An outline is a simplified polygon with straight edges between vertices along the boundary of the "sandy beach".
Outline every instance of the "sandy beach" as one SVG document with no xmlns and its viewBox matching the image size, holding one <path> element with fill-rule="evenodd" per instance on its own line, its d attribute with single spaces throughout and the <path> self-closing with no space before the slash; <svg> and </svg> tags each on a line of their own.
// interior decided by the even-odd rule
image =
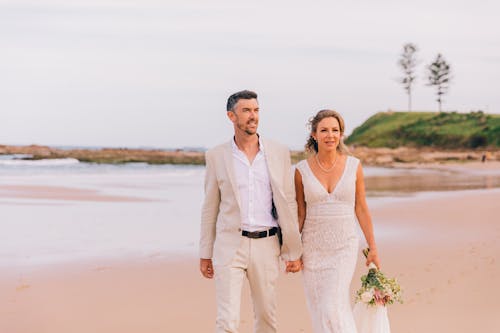
<svg viewBox="0 0 500 333">
<path fill-rule="evenodd" d="M 500 253 L 500 221 L 494 208 L 500 201 L 500 191 L 495 189 L 443 193 L 418 196 L 376 206 L 372 210 L 374 221 L 386 230 L 394 230 L 377 235 L 384 270 L 389 275 L 397 276 L 404 289 L 405 304 L 392 306 L 389 311 L 393 332 L 497 332 L 500 325 L 497 281 L 500 276 L 500 266 L 496 254 Z M 164 332 L 212 332 L 214 327 L 215 309 L 213 281 L 203 279 L 198 272 L 198 259 L 193 255 L 158 253 L 141 260 L 93 260 L 29 267 L 17 267 L 1 268 L 0 283 L 0 332 L 18 333 L 139 332 L 143 333 Z M 304 300 L 300 274 L 281 274 L 279 286 L 279 313 L 280 333 L 311 332 L 311 326 Z M 243 292 L 241 332 L 252 332 L 252 312 L 247 287 Z M 361 255 L 352 285 L 352 295 L 359 284 L 359 277 L 365 270 Z"/>
</svg>

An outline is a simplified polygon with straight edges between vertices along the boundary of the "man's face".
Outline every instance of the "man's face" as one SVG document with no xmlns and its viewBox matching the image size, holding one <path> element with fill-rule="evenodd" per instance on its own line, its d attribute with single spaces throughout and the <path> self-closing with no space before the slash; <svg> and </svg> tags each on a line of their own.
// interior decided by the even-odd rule
<svg viewBox="0 0 500 333">
<path fill-rule="evenodd" d="M 259 115 L 259 107 L 257 99 L 240 99 L 234 107 L 234 111 L 228 111 L 228 116 L 233 123 L 236 131 L 244 132 L 248 135 L 252 135 L 256 134 L 258 125 Z"/>
</svg>

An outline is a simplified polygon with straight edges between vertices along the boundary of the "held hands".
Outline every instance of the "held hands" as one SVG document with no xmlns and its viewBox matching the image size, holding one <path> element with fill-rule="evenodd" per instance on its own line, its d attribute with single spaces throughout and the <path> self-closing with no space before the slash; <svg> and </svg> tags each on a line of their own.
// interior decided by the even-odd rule
<svg viewBox="0 0 500 333">
<path fill-rule="evenodd" d="M 303 267 L 303 264 L 301 259 L 297 259 L 299 260 L 291 261 L 286 261 L 286 267 L 285 271 L 288 273 L 289 272 L 295 273 L 300 271 Z"/>
<path fill-rule="evenodd" d="M 200 259 L 200 271 L 202 275 L 206 278 L 211 279 L 214 275 L 214 271 L 212 261 L 211 259 Z M 303 264 L 301 259 L 297 259 L 299 260 L 291 261 L 286 261 L 286 267 L 285 271 L 294 273 L 298 272 L 303 268 Z"/>
<path fill-rule="evenodd" d="M 200 259 L 200 269 L 201 273 L 204 277 L 209 279 L 213 278 L 214 275 L 214 271 L 212 261 L 211 259 Z"/>
</svg>

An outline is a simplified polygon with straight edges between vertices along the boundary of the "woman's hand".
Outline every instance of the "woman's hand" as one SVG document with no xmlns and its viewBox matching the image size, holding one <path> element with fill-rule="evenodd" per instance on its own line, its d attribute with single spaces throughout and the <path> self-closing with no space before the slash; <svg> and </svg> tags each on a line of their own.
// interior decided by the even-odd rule
<svg viewBox="0 0 500 333">
<path fill-rule="evenodd" d="M 377 267 L 379 270 L 380 268 L 380 260 L 378 254 L 376 250 L 370 249 L 368 253 L 368 255 L 366 259 L 366 265 L 367 267 L 370 263 L 374 263 Z"/>
</svg>

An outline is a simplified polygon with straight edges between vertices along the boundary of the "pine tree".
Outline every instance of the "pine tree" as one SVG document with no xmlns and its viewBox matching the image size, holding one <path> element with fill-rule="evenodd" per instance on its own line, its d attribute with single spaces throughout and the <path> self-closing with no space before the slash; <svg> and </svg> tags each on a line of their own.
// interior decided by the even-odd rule
<svg viewBox="0 0 500 333">
<path fill-rule="evenodd" d="M 399 80 L 402 84 L 408 95 L 408 110 L 411 111 L 412 109 L 412 86 L 416 78 L 415 74 L 415 68 L 417 64 L 417 60 L 415 54 L 418 50 L 417 45 L 410 43 L 408 43 L 403 46 L 403 52 L 400 59 L 398 63 L 402 69 L 404 73 L 404 77 Z"/>
<path fill-rule="evenodd" d="M 451 78 L 451 70 L 450 66 L 444 59 L 441 54 L 438 54 L 436 60 L 427 67 L 429 74 L 428 79 L 429 81 L 428 86 L 435 86 L 437 89 L 437 100 L 439 107 L 439 111 L 442 111 L 441 104 L 442 106 L 442 95 L 447 94 Z"/>
</svg>

